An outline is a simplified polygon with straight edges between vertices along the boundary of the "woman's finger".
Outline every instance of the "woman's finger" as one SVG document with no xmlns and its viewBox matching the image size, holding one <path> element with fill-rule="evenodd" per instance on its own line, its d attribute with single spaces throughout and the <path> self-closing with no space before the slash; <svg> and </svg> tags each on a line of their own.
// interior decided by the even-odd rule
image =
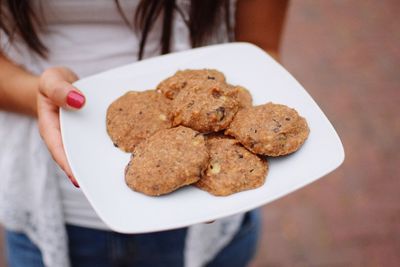
<svg viewBox="0 0 400 267">
<path fill-rule="evenodd" d="M 52 101 L 54 105 L 61 107 L 67 108 L 78 109 L 82 108 L 85 103 L 85 97 L 78 89 L 74 87 L 71 83 L 77 79 L 76 75 L 72 72 L 67 69 L 63 68 L 53 68 L 46 71 L 41 75 L 40 82 L 39 90 L 41 94 L 48 98 Z"/>
<path fill-rule="evenodd" d="M 76 180 L 73 176 L 70 167 L 66 158 L 65 153 L 61 139 L 60 127 L 58 114 L 60 109 L 49 101 L 51 101 L 44 96 L 40 94 L 38 96 L 38 103 L 39 125 L 39 129 L 40 133 L 48 148 L 53 158 L 64 171 L 68 176 L 72 183 L 77 187 L 79 186 Z"/>
<path fill-rule="evenodd" d="M 85 103 L 85 98 L 82 93 L 81 93 L 74 87 L 69 83 L 64 81 L 58 80 L 53 81 L 48 81 L 46 85 L 41 87 L 42 88 L 41 93 L 46 97 L 52 100 L 53 104 L 63 108 L 67 108 L 78 109 L 82 108 Z"/>
</svg>

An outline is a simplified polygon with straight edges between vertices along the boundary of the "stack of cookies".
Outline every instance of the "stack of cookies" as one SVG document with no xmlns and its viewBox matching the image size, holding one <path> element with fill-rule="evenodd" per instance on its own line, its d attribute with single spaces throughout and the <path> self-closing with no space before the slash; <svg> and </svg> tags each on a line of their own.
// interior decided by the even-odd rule
<svg viewBox="0 0 400 267">
<path fill-rule="evenodd" d="M 293 152 L 300 148 L 308 136 L 309 130 L 306 120 L 293 109 L 283 105 L 270 103 L 257 106 L 252 106 L 252 98 L 248 90 L 240 86 L 234 86 L 227 83 L 224 74 L 216 70 L 208 69 L 179 71 L 159 84 L 156 89 L 140 92 L 129 92 L 114 101 L 107 110 L 107 131 L 115 146 L 126 152 L 132 153 L 131 159 L 125 170 L 125 179 L 128 186 L 133 190 L 152 196 L 157 196 L 169 193 L 184 186 L 192 184 L 214 195 L 225 196 L 242 191 L 256 188 L 264 184 L 268 169 L 267 156 L 282 156 Z"/>
</svg>

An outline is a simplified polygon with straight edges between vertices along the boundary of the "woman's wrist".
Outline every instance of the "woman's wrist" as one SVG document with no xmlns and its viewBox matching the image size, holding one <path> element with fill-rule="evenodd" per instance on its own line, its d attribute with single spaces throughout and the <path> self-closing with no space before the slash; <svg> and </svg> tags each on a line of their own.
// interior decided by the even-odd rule
<svg viewBox="0 0 400 267">
<path fill-rule="evenodd" d="M 30 88 L 32 88 L 32 91 L 31 96 L 29 96 L 30 101 L 28 106 L 27 109 L 28 114 L 34 117 L 37 117 L 37 96 L 39 92 L 39 76 L 36 76 L 32 75 L 28 82 Z"/>
</svg>

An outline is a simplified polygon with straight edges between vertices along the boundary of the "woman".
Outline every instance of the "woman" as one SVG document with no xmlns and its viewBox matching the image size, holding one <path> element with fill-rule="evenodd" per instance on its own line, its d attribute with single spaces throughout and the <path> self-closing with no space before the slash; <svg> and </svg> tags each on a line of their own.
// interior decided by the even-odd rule
<svg viewBox="0 0 400 267">
<path fill-rule="evenodd" d="M 0 221 L 6 228 L 7 255 L 10 266 L 151 266 L 245 266 L 253 256 L 257 238 L 258 224 L 257 213 L 253 212 L 183 229 L 140 235 L 125 235 L 111 232 L 96 215 L 81 192 L 67 184 L 65 174 L 75 186 L 79 187 L 67 163 L 60 135 L 58 112 L 59 107 L 78 109 L 84 107 L 85 96 L 71 84 L 77 79 L 143 58 L 203 45 L 233 40 L 253 42 L 277 58 L 281 33 L 287 2 L 280 0 L 241 0 L 237 1 L 221 0 L 186 0 L 84 1 L 78 0 L 60 1 L 48 0 L 40 5 L 37 1 L 5 0 L 1 2 L 0 25 L 1 31 L 0 72 L 0 150 Z M 135 12 L 135 24 L 130 19 Z M 60 171 L 54 161 L 60 166 L 64 173 Z"/>
</svg>

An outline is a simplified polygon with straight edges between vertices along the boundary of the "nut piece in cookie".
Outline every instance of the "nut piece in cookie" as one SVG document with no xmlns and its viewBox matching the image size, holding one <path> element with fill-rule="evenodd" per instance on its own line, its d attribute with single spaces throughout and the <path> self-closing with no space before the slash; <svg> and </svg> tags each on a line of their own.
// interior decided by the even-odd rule
<svg viewBox="0 0 400 267">
<path fill-rule="evenodd" d="M 166 98 L 161 94 L 153 90 L 149 90 L 150 91 L 136 92 L 131 91 L 125 94 L 116 100 L 108 107 L 106 121 L 107 131 L 115 146 L 126 152 L 132 152 L 135 146 L 149 136 L 162 129 L 171 128 L 171 122 L 168 117 L 170 100 Z"/>
<path fill-rule="evenodd" d="M 195 184 L 197 187 L 217 196 L 225 196 L 242 191 L 256 188 L 263 185 L 268 171 L 268 165 L 267 161 L 260 158 L 243 147 L 237 140 L 222 135 L 220 136 L 214 136 L 207 138 L 206 143 L 210 156 L 210 162 L 206 171 L 202 178 Z"/>
<path fill-rule="evenodd" d="M 172 76 L 164 80 L 157 86 L 157 90 L 164 94 L 168 99 L 174 99 L 179 92 L 184 89 L 191 87 L 191 83 L 195 82 L 198 80 L 214 80 L 220 82 L 225 82 L 225 78 L 224 74 L 216 70 L 212 69 L 201 69 L 197 70 L 187 69 L 188 70 L 178 71 Z"/>
<path fill-rule="evenodd" d="M 239 108 L 239 105 L 234 96 L 230 94 L 230 90 L 226 84 L 213 80 L 198 80 L 191 82 L 191 87 L 181 91 L 172 102 L 171 113 L 172 122 L 174 126 L 179 125 L 183 125 L 204 133 L 209 132 L 216 132 L 227 128 Z"/>
<path fill-rule="evenodd" d="M 297 113 L 297 111 L 284 105 L 270 103 L 265 104 L 249 108 L 240 110 L 237 114 L 225 133 L 234 137 L 247 148 L 254 153 L 272 156 L 279 156 L 288 154 L 294 152 L 300 148 L 307 138 L 309 134 L 309 129 L 306 120 Z"/>
<path fill-rule="evenodd" d="M 202 173 L 207 166 L 209 159 L 208 153 L 203 135 L 189 128 L 180 126 L 178 127 L 159 131 L 138 145 L 135 149 L 131 159 L 125 171 L 125 180 L 128 186 L 133 190 L 152 196 L 156 196 L 169 193 L 183 186 L 197 182 L 200 178 Z"/>
</svg>

